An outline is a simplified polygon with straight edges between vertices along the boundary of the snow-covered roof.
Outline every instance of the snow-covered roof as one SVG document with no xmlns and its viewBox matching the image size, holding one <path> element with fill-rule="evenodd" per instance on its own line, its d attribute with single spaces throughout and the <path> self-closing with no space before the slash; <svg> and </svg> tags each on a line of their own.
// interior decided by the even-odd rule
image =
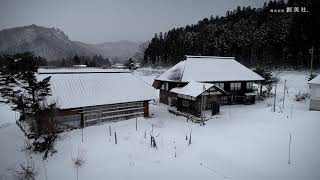
<svg viewBox="0 0 320 180">
<path fill-rule="evenodd" d="M 76 74 L 83 73 L 130 73 L 131 71 L 127 69 L 111 69 L 93 68 L 52 68 L 48 69 L 44 68 L 39 68 L 38 71 L 39 74 L 67 74 L 78 73 Z"/>
<path fill-rule="evenodd" d="M 310 84 L 320 84 L 320 75 L 317 76 L 307 83 Z"/>
<path fill-rule="evenodd" d="M 156 80 L 164 81 L 185 82 L 197 81 L 202 82 L 209 82 L 232 81 L 253 81 L 264 80 L 262 77 L 246 67 L 235 60 L 234 57 L 228 57 L 206 56 L 187 56 L 187 60 L 181 61 L 177 64 L 161 75 L 156 78 Z"/>
<path fill-rule="evenodd" d="M 156 99 L 156 91 L 148 84 L 130 73 L 75 73 L 71 74 L 38 74 L 38 79 L 42 79 L 51 75 L 50 86 L 53 94 L 47 100 L 49 103 L 56 102 L 59 108 L 64 109 L 83 107 L 100 105 L 138 101 Z"/>
<path fill-rule="evenodd" d="M 170 92 L 176 93 L 178 94 L 187 95 L 192 97 L 196 97 L 198 96 L 207 90 L 215 86 L 214 84 L 206 83 L 201 83 L 192 81 L 183 87 L 177 87 L 170 90 Z"/>
</svg>

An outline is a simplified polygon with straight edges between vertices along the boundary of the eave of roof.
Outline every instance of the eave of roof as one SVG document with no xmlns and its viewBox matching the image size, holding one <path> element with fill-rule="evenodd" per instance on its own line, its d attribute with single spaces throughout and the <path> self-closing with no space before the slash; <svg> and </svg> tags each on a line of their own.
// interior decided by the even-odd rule
<svg viewBox="0 0 320 180">
<path fill-rule="evenodd" d="M 320 75 L 317 76 L 307 83 L 310 84 L 320 84 Z"/>
</svg>

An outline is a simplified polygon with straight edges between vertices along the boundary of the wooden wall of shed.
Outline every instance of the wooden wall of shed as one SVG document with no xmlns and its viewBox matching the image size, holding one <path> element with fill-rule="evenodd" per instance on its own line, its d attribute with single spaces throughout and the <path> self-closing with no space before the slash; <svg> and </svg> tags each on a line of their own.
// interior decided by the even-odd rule
<svg viewBox="0 0 320 180">
<path fill-rule="evenodd" d="M 189 100 L 180 98 L 178 96 L 177 100 L 177 104 L 176 106 L 178 111 L 188 113 L 193 115 L 197 117 L 201 116 L 200 115 L 200 113 L 199 102 Z M 189 107 L 186 107 L 182 105 L 182 101 L 188 101 L 189 105 Z"/>
<path fill-rule="evenodd" d="M 80 114 L 81 110 L 82 109 L 62 109 L 64 110 L 59 110 L 56 115 L 57 116 L 64 116 L 75 115 Z"/>
<path fill-rule="evenodd" d="M 183 112 L 189 113 L 197 117 L 200 117 L 201 111 L 201 96 L 198 96 L 195 101 L 188 100 L 184 99 L 178 97 L 177 100 L 177 110 Z M 205 101 L 206 105 L 205 109 L 207 110 L 211 110 L 212 108 L 212 104 L 215 103 L 215 104 L 219 104 L 219 97 L 215 95 L 209 95 L 205 96 Z M 189 107 L 182 106 L 182 101 L 188 101 L 189 103 Z"/>
</svg>

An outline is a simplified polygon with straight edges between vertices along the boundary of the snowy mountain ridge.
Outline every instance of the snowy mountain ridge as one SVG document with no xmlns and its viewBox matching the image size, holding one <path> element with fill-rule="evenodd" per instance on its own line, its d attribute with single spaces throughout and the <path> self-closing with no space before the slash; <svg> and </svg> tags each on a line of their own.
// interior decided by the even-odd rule
<svg viewBox="0 0 320 180">
<path fill-rule="evenodd" d="M 1 30 L 0 33 L 0 54 L 6 54 L 19 53 L 27 51 L 31 51 L 35 53 L 35 55 L 45 57 L 49 61 L 53 60 L 57 60 L 74 56 L 75 54 L 83 56 L 92 56 L 96 54 L 100 54 L 106 57 L 111 57 L 128 58 L 133 56 L 138 50 L 140 43 L 136 42 L 128 41 L 123 41 L 109 42 L 98 44 L 89 44 L 77 41 L 70 40 L 68 36 L 61 30 L 57 28 L 50 28 L 34 25 L 19 27 Z"/>
</svg>

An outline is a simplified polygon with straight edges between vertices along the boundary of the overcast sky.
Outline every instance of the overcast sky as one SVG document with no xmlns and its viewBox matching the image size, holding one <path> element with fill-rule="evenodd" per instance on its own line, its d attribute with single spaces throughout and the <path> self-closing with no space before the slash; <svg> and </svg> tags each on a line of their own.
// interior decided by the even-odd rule
<svg viewBox="0 0 320 180">
<path fill-rule="evenodd" d="M 77 40 L 90 43 L 98 43 L 108 41 L 126 40 L 143 41 L 153 38 L 154 33 L 162 31 L 165 32 L 172 28 L 194 23 L 203 18 L 212 15 L 225 15 L 226 10 L 232 10 L 239 6 L 261 7 L 266 0 L 0 0 L 0 29 L 15 27 L 33 24 L 49 27 L 56 27 L 62 30 L 68 35 L 71 40 Z"/>
</svg>

